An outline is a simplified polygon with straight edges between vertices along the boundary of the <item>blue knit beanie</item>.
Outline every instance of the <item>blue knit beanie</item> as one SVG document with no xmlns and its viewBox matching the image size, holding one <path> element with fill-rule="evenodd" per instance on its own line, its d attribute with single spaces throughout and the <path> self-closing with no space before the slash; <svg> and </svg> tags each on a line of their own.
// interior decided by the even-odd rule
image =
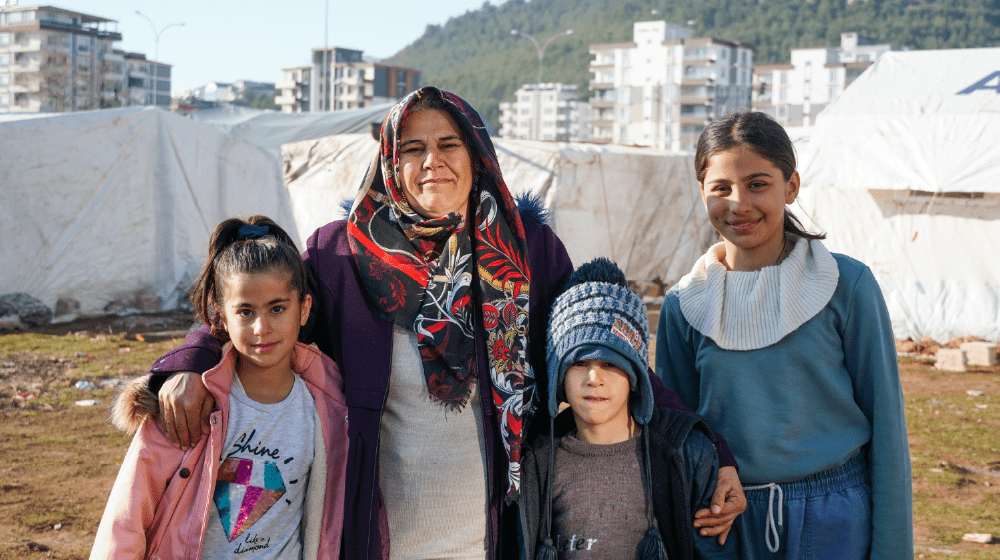
<svg viewBox="0 0 1000 560">
<path fill-rule="evenodd" d="M 633 400 L 630 412 L 637 423 L 645 425 L 652 415 L 653 405 L 652 391 L 648 375 L 648 315 L 643 301 L 628 288 L 624 273 L 608 259 L 598 258 L 579 267 L 570 278 L 564 291 L 556 300 L 551 312 L 547 337 L 548 406 L 550 415 L 554 416 L 558 413 L 559 396 L 566 370 L 574 361 L 596 359 L 609 362 L 623 369 L 629 377 L 631 387 L 638 395 L 638 399 Z"/>
</svg>

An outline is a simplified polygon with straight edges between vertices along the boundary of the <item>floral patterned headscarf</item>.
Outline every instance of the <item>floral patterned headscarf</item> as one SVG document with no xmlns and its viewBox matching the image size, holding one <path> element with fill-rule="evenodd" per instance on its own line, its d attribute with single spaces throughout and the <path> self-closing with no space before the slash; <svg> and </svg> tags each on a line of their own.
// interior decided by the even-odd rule
<svg viewBox="0 0 1000 560">
<path fill-rule="evenodd" d="M 477 378 L 477 324 L 485 331 L 492 395 L 508 460 L 508 501 L 516 498 L 520 484 L 520 465 L 524 423 L 533 402 L 534 376 L 527 359 L 529 276 L 524 227 L 503 179 L 492 143 L 478 113 L 457 95 L 429 86 L 410 94 L 393 107 L 383 123 L 379 153 L 369 170 L 349 216 L 349 240 L 368 296 L 383 318 L 416 333 L 430 398 L 457 411 L 466 405 Z M 434 95 L 461 131 L 475 170 L 472 188 L 471 224 L 456 212 L 437 218 L 427 218 L 415 212 L 405 197 L 399 167 L 400 128 L 416 101 Z"/>
</svg>

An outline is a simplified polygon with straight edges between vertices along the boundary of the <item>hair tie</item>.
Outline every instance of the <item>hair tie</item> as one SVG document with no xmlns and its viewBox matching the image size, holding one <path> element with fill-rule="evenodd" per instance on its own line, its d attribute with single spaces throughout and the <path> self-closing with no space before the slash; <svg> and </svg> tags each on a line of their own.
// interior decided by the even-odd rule
<svg viewBox="0 0 1000 560">
<path fill-rule="evenodd" d="M 270 233 L 268 225 L 248 224 L 244 224 L 239 227 L 237 234 L 237 240 L 245 240 L 256 239 L 267 235 Z"/>
</svg>

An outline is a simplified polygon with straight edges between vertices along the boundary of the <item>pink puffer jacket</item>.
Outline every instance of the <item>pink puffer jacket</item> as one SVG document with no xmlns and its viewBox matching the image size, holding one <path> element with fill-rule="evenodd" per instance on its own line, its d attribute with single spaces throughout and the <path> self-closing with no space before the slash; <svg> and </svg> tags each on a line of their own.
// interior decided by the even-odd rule
<svg viewBox="0 0 1000 560">
<path fill-rule="evenodd" d="M 119 397 L 111 419 L 120 428 L 135 435 L 113 487 L 97 533 L 90 559 L 196 559 L 200 556 L 228 422 L 230 385 L 235 371 L 236 352 L 229 346 L 220 364 L 203 374 L 203 381 L 215 398 L 217 409 L 210 417 L 211 434 L 185 453 L 173 447 L 159 426 L 156 397 L 146 390 L 146 377 L 135 379 Z M 327 459 L 313 461 L 307 489 L 303 515 L 303 559 L 338 559 L 344 514 L 345 468 L 348 448 L 347 415 L 341 375 L 335 363 L 313 348 L 298 343 L 292 369 L 303 378 L 315 402 L 317 423 L 315 457 Z"/>
</svg>

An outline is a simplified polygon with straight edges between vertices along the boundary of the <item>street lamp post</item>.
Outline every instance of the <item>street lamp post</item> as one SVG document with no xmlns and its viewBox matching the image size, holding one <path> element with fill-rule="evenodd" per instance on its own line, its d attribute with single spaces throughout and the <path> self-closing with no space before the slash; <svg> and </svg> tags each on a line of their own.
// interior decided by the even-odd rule
<svg viewBox="0 0 1000 560">
<path fill-rule="evenodd" d="M 512 35 L 519 35 L 528 39 L 534 44 L 537 50 L 539 60 L 538 77 L 536 83 L 540 84 L 542 75 L 542 64 L 545 48 L 555 39 L 562 36 L 572 35 L 573 31 L 572 28 L 550 37 L 540 47 L 537 40 L 529 34 L 514 29 L 510 31 Z"/>
<path fill-rule="evenodd" d="M 160 64 L 158 54 L 158 45 L 161 34 L 166 30 L 172 27 L 180 27 L 186 25 L 183 23 L 175 23 L 169 24 L 158 30 L 153 22 L 149 17 L 137 10 L 134 12 L 146 19 L 150 24 L 153 29 L 155 38 L 154 51 L 154 57 L 152 67 L 156 69 L 152 72 L 152 85 L 153 93 L 150 93 L 152 104 L 156 105 L 156 99 L 158 89 L 159 75 L 160 75 L 159 68 Z"/>
<path fill-rule="evenodd" d="M 153 21 L 149 17 L 137 10 L 134 13 L 143 17 L 149 22 L 153 29 L 155 38 L 154 53 L 154 60 L 157 64 L 159 63 L 158 52 L 158 47 L 159 39 L 162 33 L 169 28 L 177 26 L 177 27 L 184 26 L 186 23 L 176 23 L 168 24 L 158 31 Z"/>
</svg>

